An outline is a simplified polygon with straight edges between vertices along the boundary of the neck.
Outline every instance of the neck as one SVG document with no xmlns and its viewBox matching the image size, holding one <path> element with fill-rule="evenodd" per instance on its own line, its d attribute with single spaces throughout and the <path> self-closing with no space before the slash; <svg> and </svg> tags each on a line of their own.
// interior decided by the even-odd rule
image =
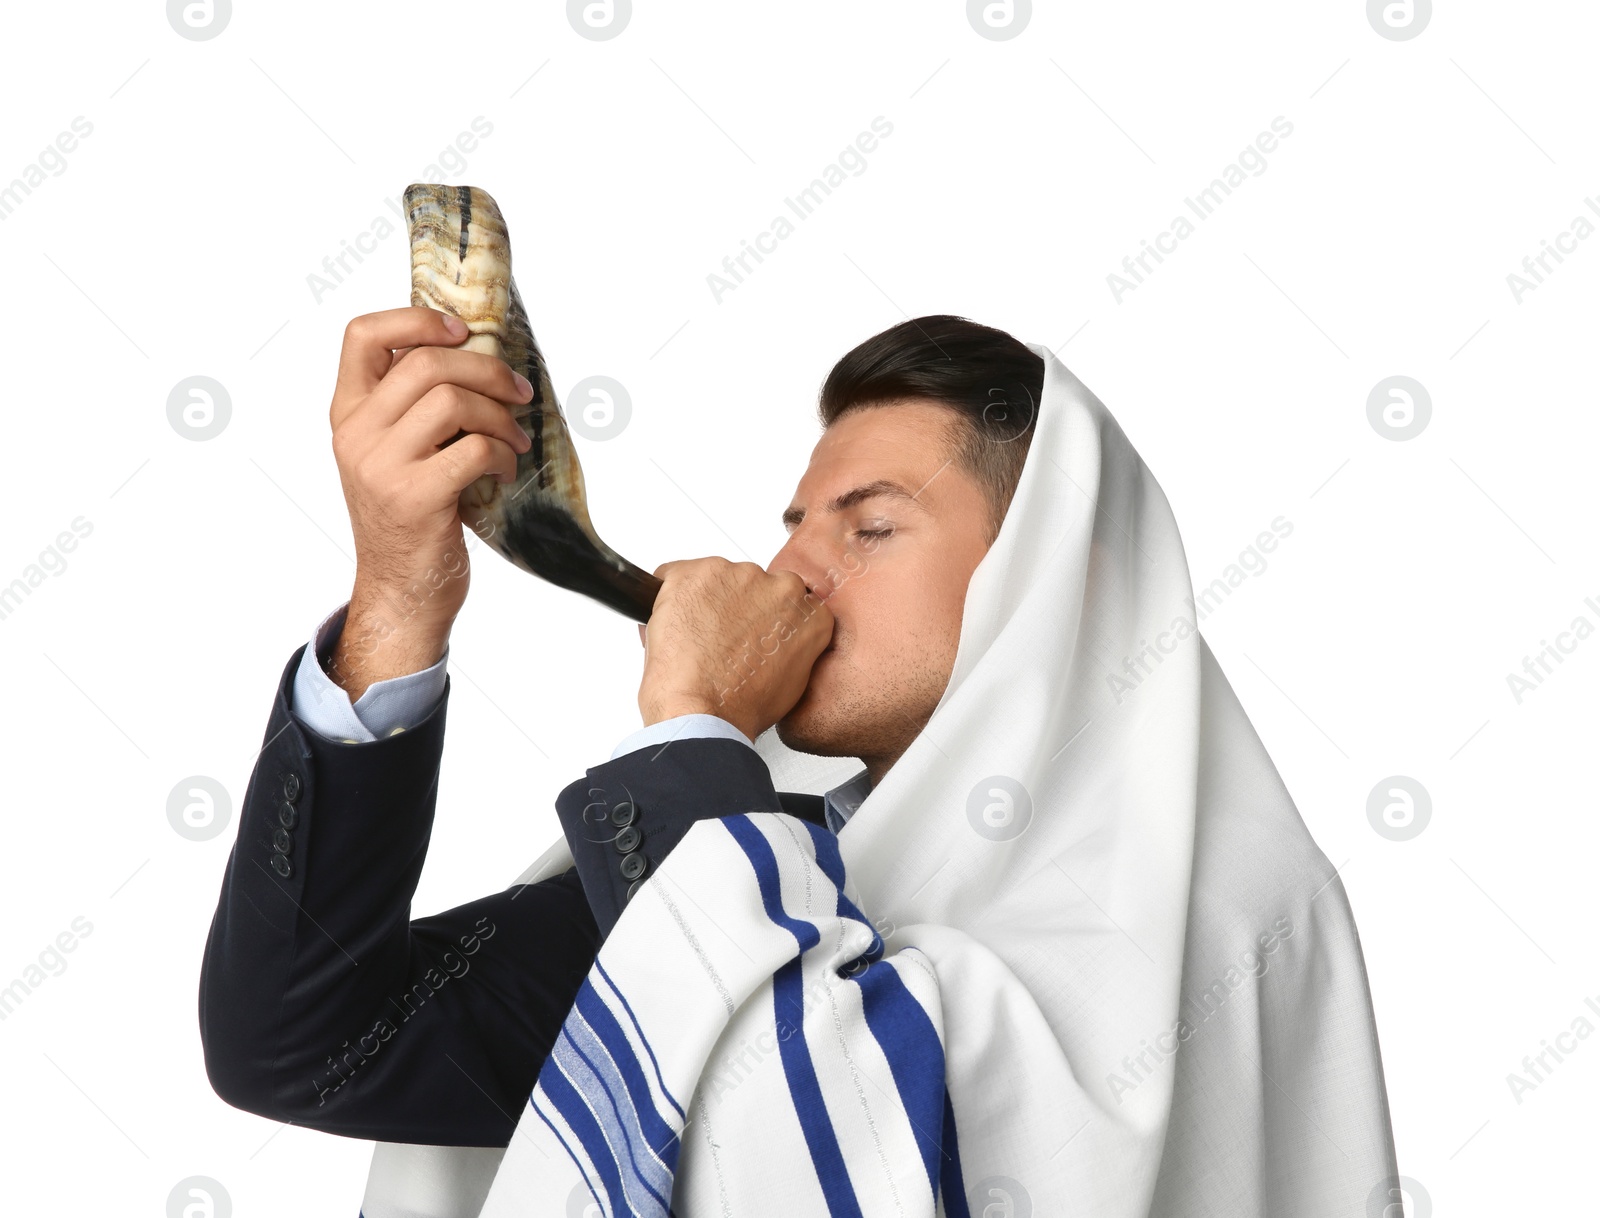
<svg viewBox="0 0 1600 1218">
<path fill-rule="evenodd" d="M 882 778 L 898 759 L 899 753 L 892 756 L 872 757 L 860 758 L 867 771 L 870 788 L 876 788 Z"/>
</svg>

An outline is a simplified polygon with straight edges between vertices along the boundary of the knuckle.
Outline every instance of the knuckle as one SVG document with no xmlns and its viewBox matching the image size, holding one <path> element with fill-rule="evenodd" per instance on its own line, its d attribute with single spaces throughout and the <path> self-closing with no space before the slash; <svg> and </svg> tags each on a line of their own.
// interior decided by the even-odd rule
<svg viewBox="0 0 1600 1218">
<path fill-rule="evenodd" d="M 414 407 L 422 421 L 430 424 L 443 422 L 456 416 L 458 405 L 457 395 L 452 385 L 435 385 L 419 397 Z"/>
<path fill-rule="evenodd" d="M 471 433 L 457 442 L 454 447 L 460 447 L 465 450 L 463 455 L 467 457 L 476 464 L 482 464 L 488 462 L 494 455 L 493 443 L 490 438 L 480 433 Z"/>
<path fill-rule="evenodd" d="M 350 477 L 353 483 L 370 495 L 380 493 L 384 486 L 383 481 L 376 477 L 371 457 L 354 460 L 349 467 Z"/>
<path fill-rule="evenodd" d="M 418 346 L 405 357 L 405 361 L 411 368 L 414 374 L 427 378 L 439 378 L 443 375 L 445 361 L 442 352 L 436 347 Z"/>
</svg>

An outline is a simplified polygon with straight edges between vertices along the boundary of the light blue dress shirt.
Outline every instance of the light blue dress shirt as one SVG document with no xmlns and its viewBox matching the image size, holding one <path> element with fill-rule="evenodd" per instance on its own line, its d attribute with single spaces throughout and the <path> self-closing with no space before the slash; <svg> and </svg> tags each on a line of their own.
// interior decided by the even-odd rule
<svg viewBox="0 0 1600 1218">
<path fill-rule="evenodd" d="M 301 723 L 329 739 L 346 743 L 370 742 L 398 733 L 426 717 L 443 696 L 449 644 L 437 662 L 426 669 L 373 683 L 352 703 L 347 692 L 332 681 L 324 669 L 345 623 L 348 601 L 326 616 L 314 632 L 294 677 L 290 710 Z M 613 759 L 646 746 L 681 738 L 723 737 L 737 740 L 754 749 L 754 742 L 730 722 L 710 714 L 694 713 L 671 718 L 640 728 L 624 738 L 611 753 Z M 871 790 L 865 766 L 855 776 L 823 794 L 828 827 L 837 834 Z"/>
</svg>

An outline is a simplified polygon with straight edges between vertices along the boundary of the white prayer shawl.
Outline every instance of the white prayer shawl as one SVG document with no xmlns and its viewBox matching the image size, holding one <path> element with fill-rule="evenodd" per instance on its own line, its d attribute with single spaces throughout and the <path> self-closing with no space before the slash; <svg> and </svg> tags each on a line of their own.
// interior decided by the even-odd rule
<svg viewBox="0 0 1600 1218">
<path fill-rule="evenodd" d="M 752 813 L 697 822 L 630 903 L 601 949 L 505 1151 L 378 1144 L 365 1200 L 364 1218 L 493 1218 L 514 1214 L 799 1218 L 826 1215 L 1013 1218 L 1331 1218 L 1382 1212 L 1398 1176 L 1368 981 L 1349 902 L 1201 635 L 1180 534 L 1164 494 L 1105 407 L 1044 346 L 1029 345 L 1047 364 L 1029 456 L 1001 531 L 970 579 L 953 673 L 929 723 L 836 836 L 785 813 Z M 826 789 L 858 767 L 824 770 L 766 733 L 758 743 L 780 789 Z M 559 841 L 524 874 L 525 882 L 566 869 L 571 856 Z"/>
</svg>

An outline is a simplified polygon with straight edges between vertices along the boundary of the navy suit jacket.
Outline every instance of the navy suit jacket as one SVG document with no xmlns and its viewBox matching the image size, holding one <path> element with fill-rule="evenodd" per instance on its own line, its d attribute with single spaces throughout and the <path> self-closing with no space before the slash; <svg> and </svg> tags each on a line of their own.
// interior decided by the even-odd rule
<svg viewBox="0 0 1600 1218">
<path fill-rule="evenodd" d="M 766 764 L 747 744 L 725 738 L 689 738 L 640 749 L 593 767 L 559 794 L 555 807 L 576 866 L 533 884 L 520 884 L 428 917 L 412 919 L 410 904 L 424 863 L 433 821 L 450 685 L 426 719 L 400 734 L 357 744 L 330 741 L 293 718 L 290 692 L 304 644 L 283 671 L 243 805 L 205 949 L 199 985 L 199 1021 L 206 1068 L 212 1086 L 227 1103 L 265 1117 L 361 1139 L 443 1145 L 505 1147 L 583 978 L 637 881 L 651 875 L 696 819 L 749 811 L 783 811 L 825 826 L 822 796 L 775 791 Z"/>
</svg>

